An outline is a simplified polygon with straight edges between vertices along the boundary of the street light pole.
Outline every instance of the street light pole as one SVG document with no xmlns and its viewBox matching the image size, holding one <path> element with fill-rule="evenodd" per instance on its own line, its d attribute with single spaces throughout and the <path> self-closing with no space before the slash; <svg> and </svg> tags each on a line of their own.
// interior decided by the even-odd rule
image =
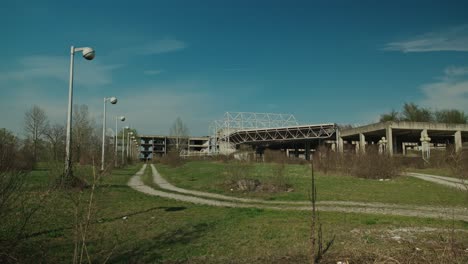
<svg viewBox="0 0 468 264">
<path fill-rule="evenodd" d="M 121 155 L 122 157 L 122 164 L 124 164 L 124 160 L 125 144 L 125 130 L 128 129 L 128 126 L 127 126 L 123 128 L 122 135 L 122 153 L 121 151 L 122 155 Z"/>
<path fill-rule="evenodd" d="M 72 175 L 72 166 L 71 147 L 72 137 L 71 139 L 72 125 L 72 117 L 73 95 L 73 87 L 74 65 L 74 56 L 75 52 L 81 51 L 83 53 L 83 57 L 88 60 L 92 60 L 95 56 L 95 52 L 92 48 L 86 47 L 80 48 L 76 48 L 73 46 L 71 46 L 70 53 L 70 64 L 69 87 L 69 91 L 68 104 L 67 117 L 66 140 L 66 153 L 65 166 L 64 179 L 69 179 Z"/>
<path fill-rule="evenodd" d="M 125 116 L 120 116 L 120 117 L 115 117 L 116 128 L 115 129 L 115 151 L 114 160 L 115 160 L 114 164 L 116 168 L 118 165 L 117 158 L 118 152 L 117 154 L 118 148 L 117 149 L 118 143 L 117 137 L 118 133 L 118 119 L 120 118 L 120 119 L 122 122 L 125 121 Z"/>
<path fill-rule="evenodd" d="M 102 142 L 102 147 L 101 166 L 101 171 L 104 171 L 105 159 L 105 139 L 106 121 L 106 102 L 110 100 L 111 104 L 116 104 L 118 100 L 117 99 L 116 97 L 111 97 L 109 98 L 104 98 L 104 102 L 103 121 Z"/>
<path fill-rule="evenodd" d="M 128 159 L 129 153 L 130 138 L 130 136 L 131 132 L 128 132 L 127 135 L 127 145 L 126 156 Z"/>
</svg>

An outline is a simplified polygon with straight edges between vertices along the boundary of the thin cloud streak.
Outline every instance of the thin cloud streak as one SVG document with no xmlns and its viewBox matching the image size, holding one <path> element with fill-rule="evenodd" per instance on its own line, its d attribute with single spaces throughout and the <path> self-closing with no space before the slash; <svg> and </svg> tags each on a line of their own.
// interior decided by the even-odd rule
<svg viewBox="0 0 468 264">
<path fill-rule="evenodd" d="M 448 51 L 453 51 L 464 52 L 468 51 L 468 24 L 465 25 L 457 26 L 444 31 L 429 32 L 404 41 L 392 42 L 385 45 L 384 50 L 389 51 L 400 51 L 405 53 L 412 52 L 425 52 Z"/>
</svg>

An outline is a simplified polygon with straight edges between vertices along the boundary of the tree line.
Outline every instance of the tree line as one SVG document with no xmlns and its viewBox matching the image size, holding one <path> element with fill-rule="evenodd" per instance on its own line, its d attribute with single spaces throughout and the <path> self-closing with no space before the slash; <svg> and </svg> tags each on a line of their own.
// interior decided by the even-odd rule
<svg viewBox="0 0 468 264">
<path fill-rule="evenodd" d="M 428 108 L 421 107 L 414 103 L 405 103 L 401 111 L 393 110 L 380 116 L 380 122 L 395 121 L 427 122 L 453 123 L 460 124 L 468 124 L 468 116 L 465 112 L 458 110 L 454 109 L 432 110 Z"/>
<path fill-rule="evenodd" d="M 65 156 L 66 123 L 51 123 L 46 113 L 41 107 L 34 105 L 24 113 L 24 139 L 14 135 L 14 133 L 4 128 L 0 129 L 0 167 L 11 167 L 23 169 L 32 169 L 37 162 L 46 161 L 64 162 Z M 101 150 L 102 138 L 102 127 L 99 127 L 90 113 L 87 105 L 75 105 L 74 110 L 72 124 L 72 158 L 74 163 L 86 164 L 99 163 Z M 106 152 L 109 163 L 113 155 L 113 139 L 108 137 L 107 147 Z"/>
</svg>

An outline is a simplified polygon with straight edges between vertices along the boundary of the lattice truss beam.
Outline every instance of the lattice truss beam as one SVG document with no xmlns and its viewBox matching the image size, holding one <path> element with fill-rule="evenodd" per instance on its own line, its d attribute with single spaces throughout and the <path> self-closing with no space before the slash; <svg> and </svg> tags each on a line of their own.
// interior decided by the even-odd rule
<svg viewBox="0 0 468 264">
<path fill-rule="evenodd" d="M 281 141 L 300 140 L 313 139 L 323 139 L 330 138 L 335 132 L 336 128 L 334 124 L 322 124 L 320 125 L 315 125 L 292 127 L 273 128 L 267 129 L 246 130 L 242 130 L 234 132 L 229 137 L 230 142 L 235 144 L 248 143 L 260 142 Z"/>
<path fill-rule="evenodd" d="M 213 134 L 217 134 L 219 137 L 223 137 L 234 132 L 238 130 L 282 127 L 291 126 L 295 126 L 299 125 L 299 124 L 293 115 L 289 114 L 263 113 L 245 112 L 226 112 L 222 120 L 216 120 L 211 124 L 210 129 Z"/>
<path fill-rule="evenodd" d="M 294 116 L 289 114 L 260 113 L 246 112 L 226 112 L 222 120 L 215 120 L 210 127 L 210 131 L 213 136 L 213 140 L 228 142 L 234 144 L 273 141 L 282 141 L 293 140 L 330 138 L 335 132 L 336 128 L 336 124 L 306 125 L 300 126 Z"/>
</svg>

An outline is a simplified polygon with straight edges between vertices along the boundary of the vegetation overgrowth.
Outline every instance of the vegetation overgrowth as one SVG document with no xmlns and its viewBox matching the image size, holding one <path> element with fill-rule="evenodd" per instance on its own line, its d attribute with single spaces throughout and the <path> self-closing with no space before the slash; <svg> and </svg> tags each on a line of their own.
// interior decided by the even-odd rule
<svg viewBox="0 0 468 264">
<path fill-rule="evenodd" d="M 256 209 L 219 208 L 179 202 L 141 194 L 129 188 L 126 184 L 131 176 L 139 169 L 139 164 L 122 169 L 115 169 L 112 174 L 102 178 L 101 184 L 96 185 L 87 232 L 85 261 L 119 263 L 285 263 L 304 263 L 310 261 L 310 212 L 285 212 Z M 464 221 L 444 221 L 433 219 L 346 213 L 333 213 L 321 212 L 320 216 L 324 230 L 331 230 L 336 236 L 335 244 L 323 258 L 323 263 L 334 263 L 341 261 L 364 263 L 384 262 L 395 259 L 402 263 L 430 260 L 433 264 L 449 260 L 453 263 L 463 263 L 466 259 L 463 246 L 468 243 L 466 233 L 468 226 Z M 50 192 L 49 169 L 45 166 L 26 175 L 25 181 L 27 188 L 21 193 L 32 195 L 36 198 L 40 195 L 48 195 L 44 200 L 33 199 L 31 203 L 40 207 L 33 216 L 14 247 L 7 247 L 9 234 L 13 231 L 2 224 L 0 228 L 2 263 L 32 263 L 43 262 L 54 263 L 73 262 L 74 257 L 76 222 L 76 207 L 71 203 L 81 196 L 79 216 L 86 218 L 92 188 L 86 188 L 78 192 L 59 189 Z M 450 230 L 452 226 L 457 230 L 452 236 Z M 86 166 L 83 170 L 89 173 L 92 168 Z M 9 217 L 12 222 L 18 219 Z M 193 164 L 190 162 L 180 168 Z M 451 240 L 455 241 L 452 248 Z"/>
<path fill-rule="evenodd" d="M 236 171 L 244 177 L 261 182 L 268 182 L 275 178 L 276 169 L 278 165 L 274 163 L 251 163 L 247 165 L 234 161 L 227 162 L 205 161 L 191 161 L 177 168 L 158 163 L 157 168 L 164 177 L 176 186 L 184 188 L 217 193 L 241 197 L 248 197 L 271 200 L 308 201 L 310 189 L 310 171 L 308 166 L 296 164 L 284 164 L 284 176 L 288 182 L 290 190 L 275 192 L 255 190 L 257 191 L 238 190 L 226 185 L 226 181 L 232 179 L 231 172 Z M 433 183 L 410 177 L 398 177 L 391 180 L 367 179 L 331 173 L 326 174 L 320 171 L 316 171 L 316 182 L 319 187 L 318 200 L 377 202 L 401 204 L 428 205 L 445 205 L 462 206 L 466 205 L 466 194 L 462 191 L 453 189 Z"/>
</svg>

